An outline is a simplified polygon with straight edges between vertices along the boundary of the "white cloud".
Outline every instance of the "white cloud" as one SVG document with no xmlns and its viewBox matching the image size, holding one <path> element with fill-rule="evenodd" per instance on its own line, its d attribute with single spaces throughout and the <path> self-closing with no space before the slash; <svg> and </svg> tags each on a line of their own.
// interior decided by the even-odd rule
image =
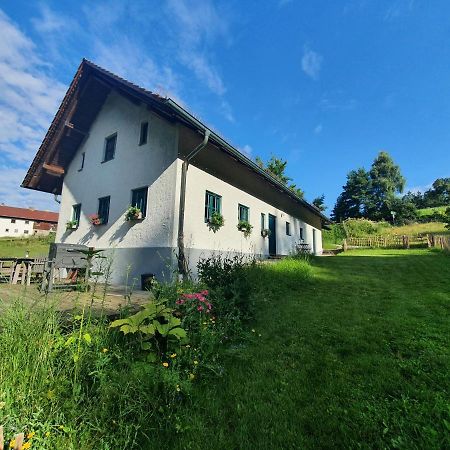
<svg viewBox="0 0 450 450">
<path fill-rule="evenodd" d="M 418 192 L 423 193 L 428 190 L 432 187 L 432 182 L 428 184 L 421 186 L 416 186 L 408 188 L 408 187 L 404 189 L 404 193 L 411 192 L 415 194 L 420 193 Z"/>
<path fill-rule="evenodd" d="M 0 168 L 0 180 L 2 181 L 0 184 L 0 202 L 10 206 L 25 207 L 32 207 L 36 209 L 58 211 L 58 205 L 54 200 L 53 195 L 27 189 L 19 188 L 20 184 L 25 176 L 26 169 L 2 165 Z"/>
<path fill-rule="evenodd" d="M 240 148 L 239 149 L 243 154 L 249 158 L 253 157 L 252 156 L 253 149 L 252 148 L 250 145 L 247 144 Z"/>
<path fill-rule="evenodd" d="M 318 124 L 314 129 L 314 134 L 318 135 L 322 132 L 323 128 L 322 124 Z"/>
<path fill-rule="evenodd" d="M 333 91 L 324 93 L 321 98 L 319 105 L 321 109 L 328 111 L 348 111 L 353 110 L 357 108 L 358 104 L 357 100 L 353 98 L 348 98 L 348 94 L 342 90 L 335 90 Z"/>
<path fill-rule="evenodd" d="M 310 77 L 314 80 L 317 80 L 322 66 L 323 61 L 323 57 L 318 53 L 312 50 L 306 46 L 304 47 L 303 56 L 301 62 L 302 69 L 305 74 Z"/>
<path fill-rule="evenodd" d="M 128 80 L 166 96 L 170 96 L 175 99 L 180 97 L 180 84 L 179 80 L 170 67 L 166 65 L 159 65 L 141 49 L 138 43 L 134 43 L 131 39 L 125 36 L 118 41 L 109 44 L 97 39 L 94 43 L 93 51 L 96 56 L 95 61 L 99 65 Z"/>
<path fill-rule="evenodd" d="M 0 152 L 1 158 L 0 177 L 2 181 L 0 191 L 0 200 L 5 203 L 12 203 L 21 205 L 25 202 L 30 203 L 36 202 L 36 207 L 46 203 L 45 195 L 25 190 L 19 187 L 27 168 L 40 144 L 50 121 L 58 106 L 66 88 L 49 74 L 49 66 L 39 55 L 33 42 L 0 10 L 0 29 L 2 29 L 2 40 L 0 40 L 0 112 Z"/>
<path fill-rule="evenodd" d="M 390 5 L 386 11 L 384 18 L 385 21 L 392 21 L 410 13 L 413 10 L 415 2 L 414 0 L 394 0 Z"/>
</svg>

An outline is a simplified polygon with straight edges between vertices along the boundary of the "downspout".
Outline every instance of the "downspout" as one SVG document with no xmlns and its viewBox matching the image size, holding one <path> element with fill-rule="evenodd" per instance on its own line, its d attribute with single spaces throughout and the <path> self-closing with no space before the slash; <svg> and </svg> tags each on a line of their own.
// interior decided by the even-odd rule
<svg viewBox="0 0 450 450">
<path fill-rule="evenodd" d="M 184 279 L 187 278 L 188 272 L 188 267 L 185 254 L 184 237 L 184 220 L 185 212 L 186 190 L 187 173 L 190 161 L 207 145 L 209 139 L 210 133 L 209 129 L 205 129 L 204 137 L 203 141 L 188 154 L 183 161 L 181 175 L 180 195 L 179 212 L 178 237 L 178 272 Z"/>
</svg>

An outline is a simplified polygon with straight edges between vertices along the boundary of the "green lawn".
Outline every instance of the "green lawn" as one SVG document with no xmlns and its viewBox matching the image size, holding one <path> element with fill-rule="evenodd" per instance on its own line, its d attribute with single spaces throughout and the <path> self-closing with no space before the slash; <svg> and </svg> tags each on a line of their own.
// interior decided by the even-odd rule
<svg viewBox="0 0 450 450">
<path fill-rule="evenodd" d="M 313 262 L 312 278 L 305 276 L 300 263 L 287 261 L 265 265 L 259 277 L 259 313 L 250 345 L 230 349 L 223 377 L 200 385 L 192 401 L 188 422 L 168 447 L 200 449 L 357 448 L 450 448 L 450 341 L 450 257 L 442 253 L 426 250 L 367 250 L 346 253 L 342 256 L 317 258 Z"/>
<path fill-rule="evenodd" d="M 446 209 L 447 209 L 447 206 L 441 206 L 437 207 L 433 207 L 418 209 L 417 211 L 419 216 L 425 216 L 432 215 L 436 213 L 444 214 Z"/>
<path fill-rule="evenodd" d="M 51 237 L 43 237 L 41 238 L 0 238 L 0 258 L 15 257 L 25 257 L 26 253 L 29 252 L 29 257 L 48 256 L 49 248 L 49 244 L 53 238 Z"/>
</svg>

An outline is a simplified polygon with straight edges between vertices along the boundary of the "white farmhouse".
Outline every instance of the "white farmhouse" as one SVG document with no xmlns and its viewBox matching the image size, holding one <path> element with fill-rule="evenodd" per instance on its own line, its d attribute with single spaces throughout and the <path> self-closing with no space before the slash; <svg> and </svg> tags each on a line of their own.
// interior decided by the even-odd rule
<svg viewBox="0 0 450 450">
<path fill-rule="evenodd" d="M 51 232 L 55 231 L 58 220 L 58 213 L 47 211 L 36 210 L 31 208 L 22 208 L 9 206 L 2 204 L 0 206 L 0 237 L 30 237 L 36 235 L 47 235 Z"/>
<path fill-rule="evenodd" d="M 56 242 L 87 245 L 100 249 L 109 249 L 114 255 L 112 283 L 123 284 L 128 269 L 137 278 L 144 274 L 153 274 L 159 278 L 173 274 L 174 270 L 194 272 L 199 258 L 220 252 L 250 254 L 260 258 L 289 254 L 299 242 L 307 243 L 314 254 L 322 253 L 321 229 L 328 219 L 316 208 L 300 198 L 172 100 L 161 97 L 135 85 L 87 61 L 83 60 L 23 182 L 23 187 L 62 195 Z M 209 222 L 213 213 L 220 213 L 225 224 L 215 232 L 210 230 Z M 141 211 L 140 219 L 125 221 L 125 215 L 131 204 Z M 251 234 L 247 237 L 237 227 L 240 220 L 252 224 Z"/>
</svg>

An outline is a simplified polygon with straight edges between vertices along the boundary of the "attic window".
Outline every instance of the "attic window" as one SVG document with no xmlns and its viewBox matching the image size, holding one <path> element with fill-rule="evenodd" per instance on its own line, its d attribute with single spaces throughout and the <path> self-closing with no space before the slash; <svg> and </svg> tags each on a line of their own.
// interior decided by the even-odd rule
<svg viewBox="0 0 450 450">
<path fill-rule="evenodd" d="M 106 162 L 110 160 L 114 159 L 117 137 L 117 133 L 115 134 L 110 136 L 105 139 L 105 144 L 104 157 L 103 162 Z"/>
<path fill-rule="evenodd" d="M 139 145 L 143 145 L 147 143 L 148 131 L 148 122 L 143 122 L 141 123 L 140 134 Z"/>
</svg>

